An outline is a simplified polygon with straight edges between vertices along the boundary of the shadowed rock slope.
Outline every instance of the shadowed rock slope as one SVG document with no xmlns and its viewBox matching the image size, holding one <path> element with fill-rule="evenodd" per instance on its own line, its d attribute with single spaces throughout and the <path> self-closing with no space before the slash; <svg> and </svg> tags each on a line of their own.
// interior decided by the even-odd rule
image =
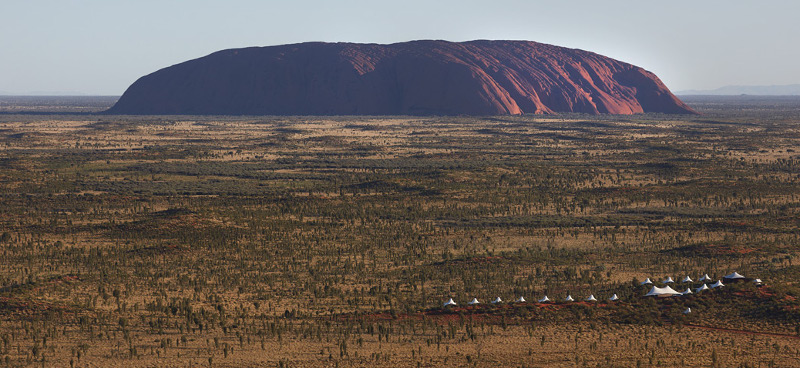
<svg viewBox="0 0 800 368">
<path fill-rule="evenodd" d="M 645 112 L 694 113 L 690 108 L 674 96 L 655 75 L 641 68 L 590 52 L 527 41 L 479 41 L 470 42 L 416 41 L 386 45 L 345 43 L 309 43 L 225 50 L 160 70 L 136 80 L 108 112 L 119 114 L 324 115 L 482 115 L 567 112 L 629 114 Z"/>
</svg>

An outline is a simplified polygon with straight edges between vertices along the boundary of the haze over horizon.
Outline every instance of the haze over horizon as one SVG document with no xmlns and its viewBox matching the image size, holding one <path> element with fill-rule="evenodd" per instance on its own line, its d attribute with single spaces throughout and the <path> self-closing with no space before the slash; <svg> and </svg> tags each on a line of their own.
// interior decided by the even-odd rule
<svg viewBox="0 0 800 368">
<path fill-rule="evenodd" d="M 162 68 L 224 49 L 315 41 L 340 42 L 391 43 L 422 39 L 442 39 L 452 41 L 483 39 L 528 40 L 591 51 L 642 67 L 656 74 L 672 91 L 713 89 L 729 85 L 783 85 L 800 83 L 800 72 L 795 62 L 800 56 L 800 46 L 792 42 L 800 33 L 800 24 L 793 19 L 800 11 L 800 2 L 782 0 L 760 3 L 742 0 L 733 1 L 711 0 L 700 3 L 687 1 L 635 3 L 619 0 L 610 0 L 602 3 L 586 0 L 556 3 L 500 0 L 489 6 L 475 0 L 443 1 L 432 4 L 417 0 L 401 2 L 345 1 L 334 3 L 306 0 L 286 4 L 274 1 L 237 0 L 231 1 L 111 2 L 92 0 L 69 2 L 44 0 L 4 4 L 0 24 L 0 45 L 6 57 L 0 59 L 0 93 L 5 94 L 57 94 L 119 95 L 138 78 Z"/>
</svg>

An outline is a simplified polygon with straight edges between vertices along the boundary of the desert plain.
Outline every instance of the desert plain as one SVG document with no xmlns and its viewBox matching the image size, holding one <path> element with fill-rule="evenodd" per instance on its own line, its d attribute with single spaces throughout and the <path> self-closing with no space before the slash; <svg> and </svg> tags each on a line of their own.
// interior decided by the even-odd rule
<svg viewBox="0 0 800 368">
<path fill-rule="evenodd" d="M 490 367 L 647 367 L 651 366 L 800 367 L 800 99 L 744 97 L 686 98 L 701 115 L 539 115 L 480 117 L 125 116 L 97 114 L 106 99 L 42 109 L 49 102 L 5 100 L 0 111 L 0 367 Z M 731 283 L 721 288 L 673 298 L 643 298 L 650 286 L 639 284 L 648 277 L 659 287 L 667 276 L 676 280 L 675 290 L 699 287 L 703 273 L 717 280 L 733 271 L 764 281 Z M 458 305 L 441 307 L 451 297 Z M 546 294 L 553 302 L 537 303 Z"/>
</svg>

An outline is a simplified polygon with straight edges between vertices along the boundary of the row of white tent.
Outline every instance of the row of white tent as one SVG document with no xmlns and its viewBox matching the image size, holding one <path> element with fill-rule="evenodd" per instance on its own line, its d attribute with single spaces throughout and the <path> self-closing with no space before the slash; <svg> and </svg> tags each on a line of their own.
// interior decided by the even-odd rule
<svg viewBox="0 0 800 368">
<path fill-rule="evenodd" d="M 712 279 L 706 274 L 698 280 L 704 283 L 693 292 L 691 288 L 687 287 L 685 291 L 679 292 L 673 289 L 669 286 L 660 287 L 652 286 L 650 290 L 645 296 L 650 297 L 666 297 L 687 295 L 717 288 L 724 287 L 722 280 L 717 280 L 714 284 L 709 284 Z M 726 280 L 736 280 L 745 279 L 745 277 L 737 272 L 722 277 Z M 444 303 L 444 307 L 457 305 L 458 304 L 451 297 Z M 596 302 L 597 300 L 593 294 L 584 299 L 586 302 Z M 471 305 L 482 304 L 476 297 L 466 304 Z M 542 303 L 552 302 L 546 295 L 537 302 Z M 574 302 L 575 300 L 570 294 L 563 300 L 566 302 Z M 614 294 L 607 300 L 612 301 L 619 300 L 618 294 Z M 490 303 L 495 304 L 503 302 L 500 297 L 497 297 Z M 693 282 L 689 276 L 686 276 L 682 282 L 687 283 Z M 662 283 L 675 283 L 670 276 Z M 525 298 L 521 296 L 514 303 L 526 302 Z M 641 285 L 653 284 L 648 277 Z M 759 278 L 752 281 L 757 284 L 763 283 Z M 692 313 L 688 307 L 684 314 Z"/>
<path fill-rule="evenodd" d="M 693 294 L 692 289 L 687 287 L 686 291 L 680 292 L 673 289 L 669 286 L 662 287 L 652 286 L 649 292 L 645 296 L 649 297 L 653 296 L 660 297 L 679 296 Z M 705 284 L 695 289 L 694 293 L 698 293 L 703 291 L 717 288 L 725 286 L 721 281 L 717 281 L 717 282 L 711 285 Z"/>
<path fill-rule="evenodd" d="M 450 306 L 454 306 L 458 304 L 451 298 L 443 304 L 445 307 Z M 584 299 L 584 301 L 591 302 L 596 302 L 597 300 L 593 294 Z M 544 303 L 553 302 L 545 295 L 545 296 L 537 301 L 540 303 Z M 466 304 L 471 305 L 481 304 L 482 303 L 476 299 L 478 298 L 474 298 Z M 521 296 L 513 302 L 516 303 L 522 303 L 527 302 L 525 298 Z M 569 294 L 563 301 L 569 302 L 573 302 L 576 300 Z M 496 297 L 491 303 L 494 304 L 501 303 L 503 302 L 500 297 Z M 617 294 L 613 294 L 608 300 L 611 301 L 615 301 L 619 300 Z"/>
<path fill-rule="evenodd" d="M 688 295 L 693 293 L 691 288 L 687 286 L 686 290 L 680 293 L 669 286 L 660 287 L 652 286 L 648 293 L 644 296 L 664 297 Z M 712 279 L 706 274 L 699 279 L 703 284 L 695 289 L 694 293 L 698 293 L 707 290 L 719 288 L 725 286 L 721 280 L 718 280 L 712 284 L 710 283 L 706 283 L 706 281 L 710 282 Z M 747 279 L 745 277 L 737 272 L 732 272 L 734 273 L 722 277 L 725 280 L 729 280 L 734 281 Z M 640 284 L 643 285 L 652 284 L 649 278 Z M 687 275 L 683 281 L 685 283 L 693 281 Z M 671 277 L 669 277 L 662 283 L 673 283 Z M 763 282 L 759 279 L 754 279 L 753 282 L 760 285 Z"/>
<path fill-rule="evenodd" d="M 745 277 L 737 272 L 734 272 L 730 274 L 725 276 L 721 279 L 732 280 L 738 280 L 745 279 Z M 707 274 L 705 274 L 699 278 L 698 282 L 711 282 L 713 279 Z M 695 282 L 687 275 L 682 279 L 681 283 L 690 283 Z M 662 281 L 663 284 L 676 283 L 669 275 L 665 280 Z M 649 277 L 646 280 L 640 283 L 642 285 L 653 284 Z M 761 283 L 761 279 L 754 279 L 753 282 L 757 283 Z"/>
<path fill-rule="evenodd" d="M 451 298 L 444 303 L 444 307 L 452 306 L 456 306 L 458 304 Z M 550 299 L 546 296 L 538 300 L 539 303 L 543 303 L 550 302 Z M 476 297 L 466 304 L 473 305 L 480 304 Z M 591 295 L 585 299 L 586 301 L 595 302 L 598 300 L 592 295 Z M 492 304 L 501 303 L 502 301 L 500 297 L 498 297 L 493 301 L 491 302 Z M 575 300 L 569 294 L 564 301 L 571 302 Z M 615 301 L 619 299 L 615 293 L 609 300 L 611 301 Z M 525 297 L 521 297 L 514 302 L 518 303 L 527 301 L 523 298 Z M 689 314 L 692 312 L 689 306 L 682 314 Z M 671 288 L 667 287 L 666 288 L 671 290 Z M 687 291 L 691 291 L 687 289 Z"/>
</svg>

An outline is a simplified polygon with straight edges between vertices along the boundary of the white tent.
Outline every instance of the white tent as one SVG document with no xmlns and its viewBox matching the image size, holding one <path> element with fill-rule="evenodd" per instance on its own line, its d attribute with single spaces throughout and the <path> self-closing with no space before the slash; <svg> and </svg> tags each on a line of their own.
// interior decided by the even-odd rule
<svg viewBox="0 0 800 368">
<path fill-rule="evenodd" d="M 709 274 L 705 274 L 698 280 L 701 282 L 707 281 L 711 281 L 712 279 L 707 275 Z"/>
<path fill-rule="evenodd" d="M 574 300 L 572 296 L 570 295 L 568 295 L 564 300 L 567 302 L 573 302 Z"/>
<path fill-rule="evenodd" d="M 669 297 L 677 295 L 681 295 L 681 294 L 670 287 L 668 286 L 661 288 L 654 286 L 652 286 L 650 290 L 645 296 L 665 297 Z"/>
<path fill-rule="evenodd" d="M 450 306 L 454 306 L 458 304 L 451 298 L 449 300 L 444 303 L 444 307 Z"/>
<path fill-rule="evenodd" d="M 593 294 L 591 295 L 585 299 L 586 301 L 591 302 L 596 302 L 597 300 L 594 296 Z"/>
<path fill-rule="evenodd" d="M 537 301 L 540 303 L 550 302 L 550 299 L 545 295 L 545 296 Z"/>
<path fill-rule="evenodd" d="M 495 304 L 502 302 L 501 298 L 498 296 L 499 297 L 495 297 L 497 298 L 490 303 Z"/>
<path fill-rule="evenodd" d="M 640 283 L 641 285 L 652 284 L 652 282 L 648 277 L 646 280 Z"/>
<path fill-rule="evenodd" d="M 710 286 L 710 288 L 717 288 L 725 286 L 721 281 L 722 280 L 718 280 L 718 281 Z"/>
<path fill-rule="evenodd" d="M 619 300 L 619 296 L 618 298 L 617 294 L 613 294 L 609 300 L 611 301 L 615 301 Z"/>
<path fill-rule="evenodd" d="M 762 280 L 759 278 L 757 278 L 753 280 L 753 283 L 758 284 L 762 284 Z"/>
<path fill-rule="evenodd" d="M 682 313 L 684 314 L 688 314 L 692 312 L 690 307 L 686 307 L 688 308 Z"/>
<path fill-rule="evenodd" d="M 467 303 L 470 305 L 480 304 L 480 302 L 476 299 L 478 298 L 473 298 L 472 300 Z"/>
<path fill-rule="evenodd" d="M 662 282 L 666 284 L 667 283 L 674 283 L 674 280 L 669 276 Z"/>
<path fill-rule="evenodd" d="M 680 294 L 685 295 L 692 294 L 691 288 L 687 287 L 687 289 L 683 292 Z"/>
<path fill-rule="evenodd" d="M 681 281 L 684 283 L 690 283 L 694 281 L 688 276 L 688 275 Z"/>
<path fill-rule="evenodd" d="M 728 275 L 724 276 L 723 275 L 723 279 L 730 280 L 744 279 L 745 277 L 737 272 L 734 272 Z"/>
<path fill-rule="evenodd" d="M 703 284 L 703 285 L 695 289 L 695 292 L 698 293 L 702 291 L 709 290 L 709 288 L 707 284 Z"/>
<path fill-rule="evenodd" d="M 525 298 L 522 296 L 515 301 L 515 302 L 519 303 L 526 302 Z"/>
</svg>

